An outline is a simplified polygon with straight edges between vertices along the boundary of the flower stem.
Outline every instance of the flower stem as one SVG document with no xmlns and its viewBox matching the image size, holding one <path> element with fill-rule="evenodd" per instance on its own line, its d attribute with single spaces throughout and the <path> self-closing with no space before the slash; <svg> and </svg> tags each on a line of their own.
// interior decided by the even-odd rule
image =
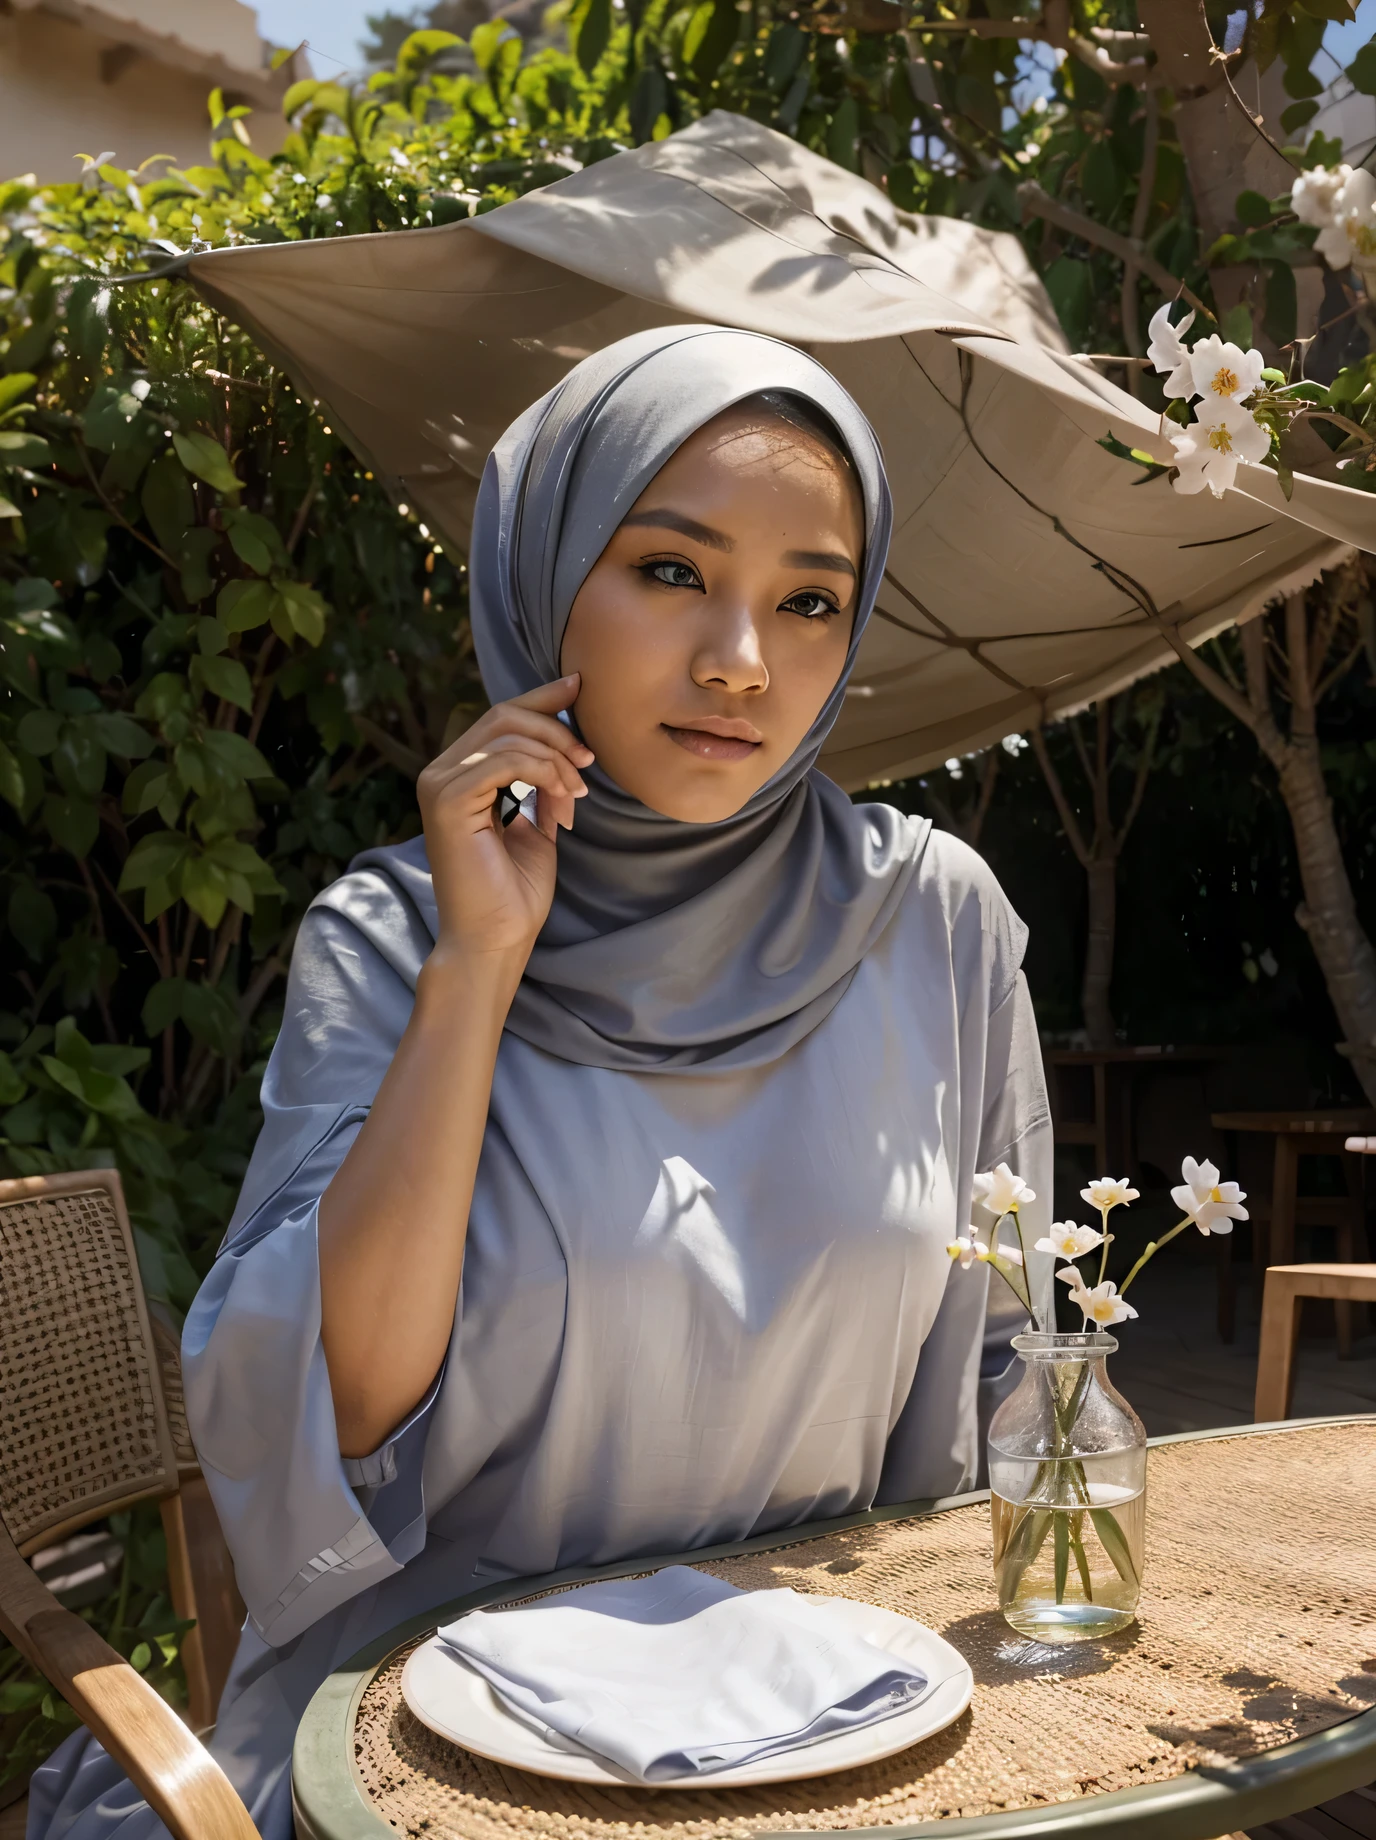
<svg viewBox="0 0 1376 1840">
<path fill-rule="evenodd" d="M 1193 1222 L 1187 1216 L 1159 1240 L 1149 1242 L 1145 1249 L 1131 1269 L 1119 1290 L 1119 1295 L 1123 1296 L 1137 1274 L 1159 1250 L 1172 1240 Z"/>
<path fill-rule="evenodd" d="M 1108 1229 L 1108 1217 L 1109 1209 L 1101 1206 L 1101 1223 L 1103 1235 L 1099 1270 L 1096 1284 L 1102 1284 L 1105 1280 L 1108 1251 L 1110 1240 Z"/>
<path fill-rule="evenodd" d="M 1035 1327 L 1040 1330 L 1041 1326 L 1031 1302 L 1030 1289 L 1030 1273 L 1027 1262 L 1026 1249 L 1021 1226 L 1020 1213 L 1015 1210 L 1013 1215 L 1022 1261 L 1021 1268 L 1023 1272 L 1025 1298 L 1029 1314 Z"/>
</svg>

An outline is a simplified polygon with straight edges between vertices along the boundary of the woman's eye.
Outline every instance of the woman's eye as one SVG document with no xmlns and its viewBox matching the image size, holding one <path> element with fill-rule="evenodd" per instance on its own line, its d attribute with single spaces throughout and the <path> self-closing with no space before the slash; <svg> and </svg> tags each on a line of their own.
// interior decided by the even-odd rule
<svg viewBox="0 0 1376 1840">
<path fill-rule="evenodd" d="M 824 619 L 837 614 L 839 610 L 836 605 L 823 594 L 813 591 L 803 591 L 783 603 L 783 609 L 798 614 L 807 619 Z"/>
<path fill-rule="evenodd" d="M 690 565 L 681 561 L 665 560 L 646 565 L 644 571 L 651 579 L 673 588 L 694 588 L 702 586 L 696 570 Z"/>
</svg>

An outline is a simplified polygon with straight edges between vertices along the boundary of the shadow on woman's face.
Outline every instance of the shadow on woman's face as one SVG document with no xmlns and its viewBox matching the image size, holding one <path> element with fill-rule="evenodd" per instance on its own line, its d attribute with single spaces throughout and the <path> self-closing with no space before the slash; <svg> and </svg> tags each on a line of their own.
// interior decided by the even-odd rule
<svg viewBox="0 0 1376 1840">
<path fill-rule="evenodd" d="M 573 604 L 563 642 L 561 670 L 582 674 L 576 712 L 580 729 L 604 771 L 624 790 L 661 815 L 696 823 L 731 817 L 787 761 L 807 733 L 841 674 L 849 645 L 863 555 L 864 523 L 859 489 L 849 469 L 816 437 L 767 412 L 741 407 L 718 416 L 683 444 L 642 494 L 589 574 Z"/>
</svg>

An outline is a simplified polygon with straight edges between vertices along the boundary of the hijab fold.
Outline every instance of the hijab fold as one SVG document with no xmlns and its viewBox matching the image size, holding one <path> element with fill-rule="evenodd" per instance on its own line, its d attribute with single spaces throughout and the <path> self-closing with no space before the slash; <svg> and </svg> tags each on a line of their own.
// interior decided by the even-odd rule
<svg viewBox="0 0 1376 1840">
<path fill-rule="evenodd" d="M 568 1061 L 616 1070 L 682 1072 L 763 1065 L 778 1058 L 829 1015 L 902 899 L 930 827 L 882 805 L 856 807 L 814 764 L 840 709 L 850 671 L 881 581 L 891 530 L 891 501 L 876 436 L 851 397 L 815 359 L 762 335 L 706 325 L 642 331 L 591 356 L 511 426 L 488 459 L 477 502 L 470 555 L 471 617 L 479 665 L 491 701 L 510 700 L 560 676 L 562 638 L 576 594 L 622 520 L 667 460 L 697 429 L 744 398 L 771 390 L 807 400 L 832 420 L 850 454 L 863 497 L 867 536 L 849 650 L 838 682 L 792 758 L 732 817 L 710 825 L 676 821 L 649 810 L 593 765 L 570 832 L 560 834 L 555 898 L 507 1020 L 515 1035 Z"/>
</svg>

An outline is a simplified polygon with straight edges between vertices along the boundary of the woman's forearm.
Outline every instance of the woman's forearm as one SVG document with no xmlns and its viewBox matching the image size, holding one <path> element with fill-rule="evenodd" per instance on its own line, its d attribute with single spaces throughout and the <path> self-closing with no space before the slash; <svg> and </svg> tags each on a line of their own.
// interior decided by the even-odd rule
<svg viewBox="0 0 1376 1840">
<path fill-rule="evenodd" d="M 323 1196 L 318 1214 L 323 1344 L 333 1393 L 340 1450 L 347 1457 L 372 1452 L 424 1395 L 445 1357 L 455 1313 L 468 1221 L 501 1031 L 521 974 L 524 953 L 446 954 L 436 951 L 420 974 L 414 1012 L 359 1135 Z"/>
</svg>

